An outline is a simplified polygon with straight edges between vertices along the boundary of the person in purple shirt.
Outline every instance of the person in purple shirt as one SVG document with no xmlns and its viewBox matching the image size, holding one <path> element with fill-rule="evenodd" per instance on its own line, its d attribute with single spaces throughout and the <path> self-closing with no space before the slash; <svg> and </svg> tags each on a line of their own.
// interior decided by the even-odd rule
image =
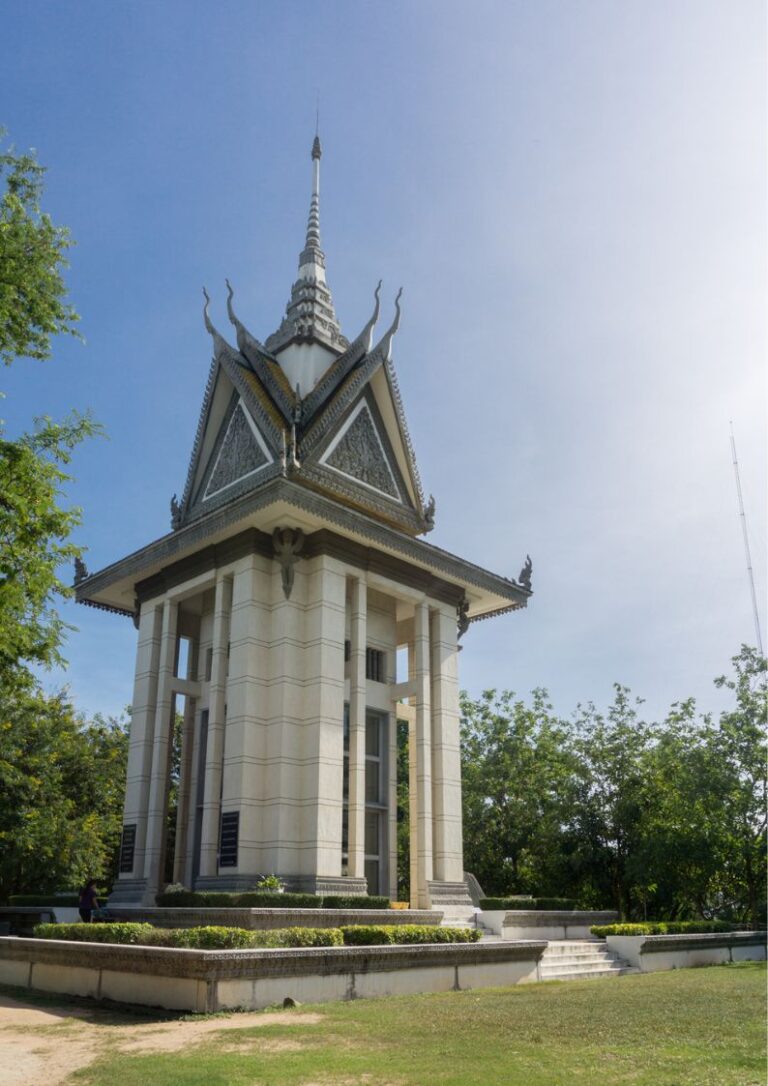
<svg viewBox="0 0 768 1086">
<path fill-rule="evenodd" d="M 92 922 L 92 914 L 94 909 L 98 908 L 98 903 L 95 880 L 91 879 L 86 884 L 80 891 L 79 898 L 79 913 L 83 922 L 88 923 Z"/>
</svg>

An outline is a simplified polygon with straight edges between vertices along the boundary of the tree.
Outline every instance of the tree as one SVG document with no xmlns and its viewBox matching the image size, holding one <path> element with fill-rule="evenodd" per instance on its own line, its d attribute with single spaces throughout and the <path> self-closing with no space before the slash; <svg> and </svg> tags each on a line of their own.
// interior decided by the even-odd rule
<svg viewBox="0 0 768 1086">
<path fill-rule="evenodd" d="M 73 244 L 68 229 L 54 225 L 49 216 L 40 210 L 44 169 L 31 154 L 17 156 L 10 150 L 0 151 L 0 180 L 4 180 L 5 190 L 0 201 L 0 358 L 8 365 L 20 356 L 46 360 L 51 354 L 51 337 L 59 332 L 77 335 L 75 326 L 80 317 L 65 300 L 66 292 L 62 271 L 69 265 L 64 255 Z M 0 128 L 0 140 L 6 132 Z"/>
<path fill-rule="evenodd" d="M 14 891 L 54 889 L 90 877 L 108 877 L 113 866 L 120 826 L 127 736 L 122 722 L 82 719 L 65 692 L 46 694 L 28 667 L 62 662 L 60 652 L 65 626 L 55 608 L 56 599 L 70 594 L 58 568 L 82 553 L 69 537 L 80 518 L 79 510 L 62 506 L 62 488 L 68 478 L 64 470 L 77 443 L 98 429 L 89 417 L 74 414 L 61 422 L 38 418 L 33 431 L 11 441 L 0 427 L 0 797 L 0 897 Z M 55 226 L 40 209 L 43 170 L 30 155 L 17 156 L 9 151 L 0 153 L 0 176 L 5 184 L 0 200 L 0 357 L 6 365 L 21 357 L 45 359 L 51 355 L 51 337 L 58 333 L 75 333 L 76 313 L 66 301 L 62 273 L 71 241 L 67 229 Z"/>
<path fill-rule="evenodd" d="M 48 697 L 29 673 L 19 671 L 11 682 L 0 682 L 0 850 L 0 901 L 10 893 L 43 892 L 76 886 L 89 877 L 110 880 L 116 875 L 115 863 L 122 822 L 123 785 L 127 756 L 128 734 L 125 720 L 83 719 L 64 692 Z"/>
<path fill-rule="evenodd" d="M 546 894 L 558 890 L 561 882 L 563 827 L 575 769 L 562 723 L 553 716 L 544 691 L 534 690 L 530 707 L 507 690 L 499 695 L 491 689 L 474 702 L 463 693 L 461 703 L 464 840 L 469 866 L 488 894 L 535 892 Z"/>
<path fill-rule="evenodd" d="M 65 628 L 53 605 L 56 598 L 70 593 L 58 576 L 58 566 L 82 554 L 69 538 L 80 519 L 80 510 L 60 506 L 62 485 L 69 479 L 64 469 L 76 444 L 99 429 L 90 417 L 73 414 L 58 424 L 48 418 L 37 419 L 34 431 L 10 441 L 0 426 L 0 676 L 7 677 L 16 666 L 32 663 L 47 665 L 61 661 L 59 650 Z M 75 333 L 76 313 L 66 302 L 62 271 L 66 264 L 64 253 L 72 244 L 68 230 L 54 225 L 40 209 L 44 170 L 31 155 L 17 156 L 8 150 L 0 154 L 0 175 L 6 186 L 0 201 L 0 356 L 7 365 L 19 357 L 49 358 L 52 335 L 61 332 Z"/>
</svg>

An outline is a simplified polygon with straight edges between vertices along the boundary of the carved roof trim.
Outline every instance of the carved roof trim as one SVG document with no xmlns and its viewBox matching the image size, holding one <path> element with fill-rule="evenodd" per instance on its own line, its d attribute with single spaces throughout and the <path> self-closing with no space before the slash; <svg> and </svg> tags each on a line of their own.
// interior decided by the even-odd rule
<svg viewBox="0 0 768 1086">
<path fill-rule="evenodd" d="M 90 576 L 75 588 L 77 602 L 93 601 L 93 596 L 120 580 L 134 576 L 140 581 L 143 570 L 152 565 L 180 557 L 187 548 L 201 544 L 212 535 L 272 504 L 283 501 L 399 554 L 446 576 L 506 599 L 517 605 L 523 605 L 532 594 L 512 580 L 493 573 L 421 539 L 416 538 L 364 514 L 355 512 L 332 499 L 279 476 L 262 488 L 247 493 L 237 500 L 213 510 Z"/>
</svg>

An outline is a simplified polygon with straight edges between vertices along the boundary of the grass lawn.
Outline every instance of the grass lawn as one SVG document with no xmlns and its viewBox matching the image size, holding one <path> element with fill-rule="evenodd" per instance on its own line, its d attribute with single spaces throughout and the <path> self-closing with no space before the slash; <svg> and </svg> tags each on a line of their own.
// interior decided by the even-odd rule
<svg viewBox="0 0 768 1086">
<path fill-rule="evenodd" d="M 124 1054 L 112 1049 L 66 1081 L 91 1086 L 374 1086 L 552 1086 L 580 1084 L 647 1084 L 651 1086 L 765 1086 L 765 966 L 755 962 L 603 980 L 525 985 L 508 988 L 330 1004 L 295 1009 L 286 1024 L 212 1032 L 183 1052 Z"/>
</svg>

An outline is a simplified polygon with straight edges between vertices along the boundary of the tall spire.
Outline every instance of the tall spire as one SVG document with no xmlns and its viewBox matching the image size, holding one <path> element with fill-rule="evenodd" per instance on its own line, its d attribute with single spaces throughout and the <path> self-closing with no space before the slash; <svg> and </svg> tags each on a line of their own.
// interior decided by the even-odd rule
<svg viewBox="0 0 768 1086">
<path fill-rule="evenodd" d="M 299 263 L 300 269 L 307 264 L 314 263 L 325 269 L 325 258 L 320 246 L 319 197 L 320 173 L 320 161 L 322 153 L 319 135 L 315 134 L 312 149 L 313 173 L 313 185 L 307 229 L 305 247 L 300 256 Z"/>
<path fill-rule="evenodd" d="M 320 162 L 322 151 L 319 136 L 316 132 L 312 145 L 311 156 L 313 168 L 312 192 L 304 247 L 299 258 L 299 275 L 292 288 L 285 316 L 278 330 L 266 340 L 265 346 L 271 353 L 278 353 L 293 342 L 304 343 L 315 341 L 340 353 L 348 346 L 348 342 L 342 334 L 334 310 L 332 298 L 325 277 L 325 256 L 320 246 L 319 195 L 320 191 Z"/>
</svg>

